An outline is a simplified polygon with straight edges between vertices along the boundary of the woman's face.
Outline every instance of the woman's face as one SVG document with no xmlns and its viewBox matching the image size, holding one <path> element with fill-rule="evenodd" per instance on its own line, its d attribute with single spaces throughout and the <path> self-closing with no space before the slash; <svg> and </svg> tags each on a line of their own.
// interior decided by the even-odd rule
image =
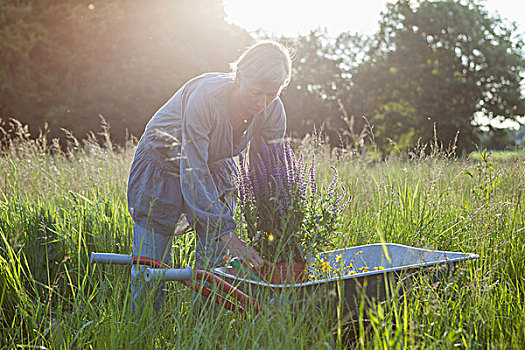
<svg viewBox="0 0 525 350">
<path fill-rule="evenodd" d="M 239 88 L 239 99 L 240 107 L 244 114 L 255 115 L 266 109 L 279 95 L 282 89 L 281 84 L 275 83 L 265 83 L 257 82 L 247 79 L 241 78 Z"/>
</svg>

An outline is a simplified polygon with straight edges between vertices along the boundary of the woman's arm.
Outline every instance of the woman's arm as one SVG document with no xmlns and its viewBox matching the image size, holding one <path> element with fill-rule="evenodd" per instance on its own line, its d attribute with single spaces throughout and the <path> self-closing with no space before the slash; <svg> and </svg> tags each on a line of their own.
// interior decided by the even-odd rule
<svg viewBox="0 0 525 350">
<path fill-rule="evenodd" d="M 210 172 L 208 165 L 208 150 L 211 146 L 209 135 L 215 123 L 207 109 L 205 101 L 194 96 L 189 99 L 183 111 L 182 138 L 180 167 L 181 185 L 184 200 L 190 211 L 188 220 L 193 221 L 198 220 L 207 230 L 210 239 L 221 239 L 222 243 L 229 249 L 232 256 L 236 256 L 252 265 L 256 269 L 264 263 L 255 250 L 235 234 L 236 224 L 233 218 L 233 214 L 227 204 L 219 199 L 220 194 Z"/>
<path fill-rule="evenodd" d="M 239 238 L 234 232 L 226 235 L 222 235 L 220 238 L 223 244 L 228 247 L 231 256 L 235 256 L 242 260 L 251 264 L 254 269 L 258 269 L 262 265 L 264 264 L 264 260 L 260 257 L 253 247 L 252 247 L 244 241 Z"/>
<path fill-rule="evenodd" d="M 236 226 L 233 216 L 228 206 L 220 200 L 218 191 L 208 166 L 208 149 L 215 146 L 210 144 L 210 135 L 215 123 L 205 98 L 198 94 L 193 94 L 183 103 L 182 114 L 182 138 L 181 143 L 180 178 L 183 197 L 187 208 L 190 222 L 197 220 L 205 227 L 210 235 L 210 239 L 218 239 L 220 236 L 234 231 Z"/>
</svg>

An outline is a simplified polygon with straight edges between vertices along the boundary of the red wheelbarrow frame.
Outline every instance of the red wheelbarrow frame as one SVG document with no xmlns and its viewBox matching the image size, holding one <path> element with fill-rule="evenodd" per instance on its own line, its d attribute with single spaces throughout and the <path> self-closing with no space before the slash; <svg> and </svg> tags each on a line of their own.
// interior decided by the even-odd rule
<svg viewBox="0 0 525 350">
<path fill-rule="evenodd" d="M 252 307 L 257 314 L 261 311 L 261 306 L 257 301 L 219 277 L 209 272 L 202 270 L 192 270 L 190 266 L 183 269 L 175 269 L 164 263 L 152 258 L 122 254 L 104 253 L 91 253 L 91 263 L 113 264 L 124 265 L 139 265 L 148 266 L 154 269 L 149 275 L 156 276 L 152 278 L 177 281 L 193 289 L 202 295 L 207 298 L 215 296 L 214 300 L 220 306 L 232 311 L 236 311 L 242 314 L 246 313 L 245 307 Z M 236 304 L 196 281 L 205 281 L 215 286 L 224 293 L 236 299 L 242 306 Z M 172 278 L 167 279 L 164 277 L 169 274 Z"/>
</svg>

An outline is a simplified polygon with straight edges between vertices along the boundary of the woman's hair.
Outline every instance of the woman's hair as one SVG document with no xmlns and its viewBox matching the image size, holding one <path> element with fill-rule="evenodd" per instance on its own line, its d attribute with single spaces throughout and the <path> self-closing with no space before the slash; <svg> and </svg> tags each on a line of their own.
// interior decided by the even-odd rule
<svg viewBox="0 0 525 350">
<path fill-rule="evenodd" d="M 289 50 L 281 44 L 277 42 L 269 40 L 264 40 L 250 47 L 234 62 L 230 64 L 231 69 L 235 76 L 235 80 L 237 83 L 240 76 L 247 79 L 268 83 L 279 83 L 282 87 L 286 87 L 289 83 L 291 78 L 291 67 L 292 65 Z"/>
</svg>

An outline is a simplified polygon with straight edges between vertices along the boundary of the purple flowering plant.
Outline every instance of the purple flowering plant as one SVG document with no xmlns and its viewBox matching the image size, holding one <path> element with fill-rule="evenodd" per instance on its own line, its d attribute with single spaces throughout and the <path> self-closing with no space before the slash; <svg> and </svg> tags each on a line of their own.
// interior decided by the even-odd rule
<svg viewBox="0 0 525 350">
<path fill-rule="evenodd" d="M 318 188 L 315 178 L 315 157 L 308 163 L 301 154 L 297 159 L 288 142 L 268 145 L 260 140 L 256 159 L 250 159 L 249 165 L 241 153 L 240 158 L 238 183 L 240 199 L 240 208 L 248 238 L 251 244 L 265 260 L 274 263 L 285 261 L 303 261 L 319 252 L 330 243 L 330 237 L 335 231 L 340 212 L 346 207 L 350 199 L 344 187 L 339 187 L 337 170 L 333 166 L 334 175 L 328 188 Z"/>
</svg>

